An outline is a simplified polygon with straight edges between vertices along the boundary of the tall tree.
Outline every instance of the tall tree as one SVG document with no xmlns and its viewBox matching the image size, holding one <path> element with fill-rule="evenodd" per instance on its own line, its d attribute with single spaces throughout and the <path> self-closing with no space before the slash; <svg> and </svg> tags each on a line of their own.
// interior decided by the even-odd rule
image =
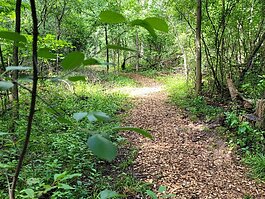
<svg viewBox="0 0 265 199">
<path fill-rule="evenodd" d="M 202 80 L 201 63 L 201 29 L 202 13 L 201 15 L 202 7 L 202 2 L 201 0 L 197 0 L 197 12 L 196 29 L 196 84 L 195 93 L 197 96 L 200 95 L 202 88 Z"/>
</svg>

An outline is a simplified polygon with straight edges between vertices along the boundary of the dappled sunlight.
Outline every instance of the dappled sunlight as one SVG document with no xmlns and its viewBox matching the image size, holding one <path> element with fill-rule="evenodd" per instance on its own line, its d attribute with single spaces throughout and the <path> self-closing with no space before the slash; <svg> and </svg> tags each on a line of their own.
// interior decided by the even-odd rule
<svg viewBox="0 0 265 199">
<path fill-rule="evenodd" d="M 113 89 L 112 92 L 120 92 L 124 94 L 127 94 L 132 97 L 141 97 L 145 96 L 162 91 L 164 90 L 164 87 L 162 86 L 154 86 L 150 87 L 124 87 Z"/>
</svg>

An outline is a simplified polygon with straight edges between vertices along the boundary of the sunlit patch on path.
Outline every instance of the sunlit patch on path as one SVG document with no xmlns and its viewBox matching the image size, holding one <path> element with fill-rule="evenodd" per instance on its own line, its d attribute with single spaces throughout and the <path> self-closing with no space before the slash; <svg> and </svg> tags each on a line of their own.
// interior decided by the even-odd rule
<svg viewBox="0 0 265 199">
<path fill-rule="evenodd" d="M 120 92 L 124 94 L 127 94 L 132 97 L 142 97 L 155 93 L 165 90 L 164 89 L 162 86 L 155 86 L 153 87 L 137 87 L 131 88 L 133 87 L 127 87 L 117 88 L 112 91 L 116 92 Z"/>
</svg>

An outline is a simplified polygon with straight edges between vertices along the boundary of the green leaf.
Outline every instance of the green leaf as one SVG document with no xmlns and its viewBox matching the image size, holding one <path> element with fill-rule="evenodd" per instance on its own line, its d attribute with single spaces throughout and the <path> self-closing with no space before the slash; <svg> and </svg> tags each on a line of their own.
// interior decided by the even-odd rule
<svg viewBox="0 0 265 199">
<path fill-rule="evenodd" d="M 74 189 L 74 188 L 66 184 L 60 183 L 58 184 L 58 188 L 61 188 L 65 190 L 69 190 Z"/>
<path fill-rule="evenodd" d="M 106 113 L 102 112 L 92 112 L 99 122 L 100 121 L 109 121 L 110 119 L 110 118 Z"/>
<path fill-rule="evenodd" d="M 56 181 L 60 181 L 62 179 L 66 176 L 67 176 L 67 172 L 65 170 L 63 173 L 57 174 L 54 175 L 54 183 Z"/>
<path fill-rule="evenodd" d="M 55 59 L 56 57 L 56 55 L 50 52 L 52 50 L 48 48 L 40 48 L 38 51 L 38 57 L 44 58 L 47 59 Z"/>
<path fill-rule="evenodd" d="M 70 76 L 72 77 L 68 77 L 68 80 L 73 82 L 80 81 L 84 81 L 85 82 L 86 81 L 86 77 L 84 76 Z"/>
<path fill-rule="evenodd" d="M 87 112 L 77 112 L 79 113 L 74 113 L 73 118 L 77 120 L 78 121 L 79 121 L 86 117 L 88 114 Z"/>
<path fill-rule="evenodd" d="M 98 157 L 105 160 L 110 161 L 114 160 L 117 155 L 117 147 L 110 141 L 103 137 L 99 134 L 92 135 L 94 136 L 89 137 L 88 142 L 87 141 L 88 146 L 92 152 L 94 154 Z"/>
<path fill-rule="evenodd" d="M 0 169 L 8 169 L 13 168 L 11 165 L 7 164 L 0 163 Z"/>
<path fill-rule="evenodd" d="M 89 121 L 91 122 L 100 121 L 109 121 L 110 119 L 110 118 L 106 113 L 100 112 L 96 112 L 97 111 L 93 112 L 89 112 L 87 116 Z"/>
<path fill-rule="evenodd" d="M 93 113 L 88 113 L 87 117 L 90 122 L 96 122 L 97 120 L 97 119 L 94 115 Z"/>
<path fill-rule="evenodd" d="M 145 137 L 152 139 L 153 138 L 151 134 L 144 130 L 139 128 L 129 127 L 117 127 L 113 128 L 113 130 L 124 131 L 126 130 L 133 131 L 144 136 Z"/>
<path fill-rule="evenodd" d="M 87 59 L 83 61 L 83 65 L 100 65 L 100 62 L 97 60 L 93 58 L 88 58 L 90 59 Z"/>
<path fill-rule="evenodd" d="M 0 91 L 3 91 L 8 90 L 14 86 L 15 85 L 11 82 L 5 81 L 0 81 Z"/>
<path fill-rule="evenodd" d="M 126 19 L 122 14 L 108 10 L 104 11 L 102 11 L 99 16 L 100 17 L 100 21 L 104 23 L 114 24 L 119 23 L 125 22 L 126 20 Z"/>
<path fill-rule="evenodd" d="M 159 193 L 162 193 L 166 191 L 166 186 L 161 185 L 158 190 Z"/>
<path fill-rule="evenodd" d="M 154 29 L 148 22 L 144 20 L 137 19 L 131 22 L 132 27 L 133 26 L 140 26 L 144 28 L 149 32 L 152 37 L 156 38 L 157 36 Z"/>
<path fill-rule="evenodd" d="M 6 71 L 15 71 L 15 70 L 19 71 L 28 70 L 32 70 L 33 68 L 32 67 L 22 66 L 8 66 L 7 68 L 6 66 Z"/>
<path fill-rule="evenodd" d="M 107 45 L 106 48 L 111 49 L 118 50 L 116 49 L 120 50 L 131 51 L 136 51 L 136 50 L 124 47 L 117 45 Z"/>
<path fill-rule="evenodd" d="M 146 194 L 152 198 L 153 199 L 158 199 L 158 198 L 154 192 L 150 190 L 148 190 L 147 189 Z"/>
<path fill-rule="evenodd" d="M 35 196 L 34 190 L 30 189 L 24 189 L 26 190 L 22 190 L 21 192 L 25 192 L 27 195 L 27 197 L 32 198 L 32 199 L 36 197 Z"/>
<path fill-rule="evenodd" d="M 31 178 L 27 179 L 27 185 L 31 186 L 35 184 L 39 184 L 41 182 L 39 178 Z"/>
<path fill-rule="evenodd" d="M 148 17 L 150 18 L 146 18 L 145 21 L 149 23 L 153 28 L 164 32 L 168 32 L 169 28 L 168 25 L 163 19 L 155 17 Z"/>
<path fill-rule="evenodd" d="M 65 124 L 72 124 L 72 122 L 68 120 L 63 117 L 57 117 L 57 119 L 60 123 Z"/>
<path fill-rule="evenodd" d="M 117 192 L 109 190 L 104 190 L 102 191 L 101 191 L 99 195 L 100 195 L 100 199 L 107 199 L 117 197 L 121 196 L 117 193 Z"/>
<path fill-rule="evenodd" d="M 62 179 L 60 180 L 63 181 L 77 177 L 81 177 L 83 175 L 79 173 L 74 173 L 76 174 L 70 174 L 65 177 Z"/>
<path fill-rule="evenodd" d="M 61 64 L 64 70 L 70 70 L 80 66 L 83 63 L 84 59 L 84 54 L 80 52 L 72 52 L 68 54 L 63 60 Z"/>
<path fill-rule="evenodd" d="M 0 31 L 0 38 L 10 40 L 17 42 L 27 42 L 27 41 L 26 37 L 16 32 L 6 31 Z"/>
<path fill-rule="evenodd" d="M 0 136 L 8 135 L 8 133 L 2 132 L 0 132 Z"/>
</svg>

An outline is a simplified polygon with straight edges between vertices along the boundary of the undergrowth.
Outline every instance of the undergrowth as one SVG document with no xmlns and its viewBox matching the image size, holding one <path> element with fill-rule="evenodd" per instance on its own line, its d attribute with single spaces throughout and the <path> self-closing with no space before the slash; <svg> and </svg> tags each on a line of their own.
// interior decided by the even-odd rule
<svg viewBox="0 0 265 199">
<path fill-rule="evenodd" d="M 39 94 L 30 145 L 24 164 L 17 189 L 17 198 L 38 198 L 40 195 L 45 198 L 97 198 L 100 191 L 105 189 L 114 190 L 122 194 L 128 195 L 143 194 L 147 185 L 136 180 L 131 174 L 127 172 L 127 168 L 132 161 L 129 156 L 121 159 L 119 163 L 107 163 L 96 158 L 89 150 L 86 143 L 89 133 L 98 132 L 109 138 L 119 146 L 124 139 L 111 129 L 120 125 L 120 112 L 129 108 L 128 99 L 126 96 L 119 93 L 109 93 L 104 91 L 107 89 L 98 84 L 82 83 L 75 83 L 73 91 L 69 90 L 61 83 L 53 83 L 46 81 L 41 81 L 39 87 Z M 17 158 L 24 140 L 24 133 L 26 129 L 27 113 L 29 103 L 30 93 L 24 89 L 20 96 L 20 118 L 17 122 L 17 130 L 12 134 L 0 134 L 0 198 L 8 198 L 7 179 L 11 179 L 17 162 Z M 94 123 L 85 121 L 77 122 L 72 117 L 74 113 L 80 111 L 101 111 L 106 113 L 111 116 L 111 121 Z M 11 121 L 11 116 L 10 112 L 6 112 L 1 118 L 0 125 L 0 132 L 8 132 Z M 110 81 L 120 85 L 129 84 L 133 82 L 124 77 L 118 78 L 110 75 L 104 81 Z M 111 172 L 115 171 L 115 177 Z M 122 167 L 118 165 L 127 165 Z"/>
<path fill-rule="evenodd" d="M 170 100 L 175 104 L 181 108 L 186 110 L 192 120 L 203 119 L 210 121 L 216 119 L 222 112 L 222 108 L 212 106 L 207 103 L 205 98 L 202 96 L 195 97 L 193 93 L 192 92 L 192 87 L 191 83 L 187 83 L 187 82 L 184 76 L 176 74 L 177 75 L 171 76 L 163 76 L 157 77 L 158 80 L 163 82 L 165 85 L 170 97 Z"/>
</svg>

